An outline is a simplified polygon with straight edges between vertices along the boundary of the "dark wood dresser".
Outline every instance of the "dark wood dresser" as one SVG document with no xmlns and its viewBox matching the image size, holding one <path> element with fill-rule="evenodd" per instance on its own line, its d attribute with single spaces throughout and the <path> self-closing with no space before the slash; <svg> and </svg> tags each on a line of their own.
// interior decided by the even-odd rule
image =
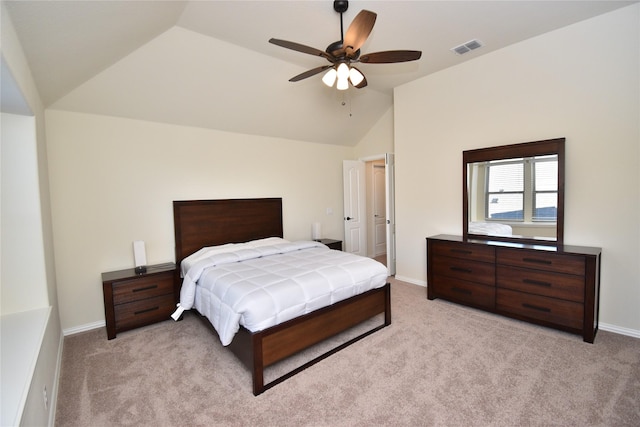
<svg viewBox="0 0 640 427">
<path fill-rule="evenodd" d="M 148 266 L 146 272 L 141 274 L 136 273 L 134 269 L 129 269 L 102 273 L 106 326 L 108 339 L 116 338 L 116 333 L 168 319 L 175 309 L 178 297 L 175 293 L 174 286 L 175 264 L 168 263 L 157 265 Z"/>
<path fill-rule="evenodd" d="M 429 300 L 440 298 L 518 319 L 582 335 L 584 342 L 593 343 L 598 327 L 599 287 L 601 248 L 574 246 L 551 246 L 464 239 L 460 236 L 439 235 L 427 238 L 427 296 Z"/>
</svg>

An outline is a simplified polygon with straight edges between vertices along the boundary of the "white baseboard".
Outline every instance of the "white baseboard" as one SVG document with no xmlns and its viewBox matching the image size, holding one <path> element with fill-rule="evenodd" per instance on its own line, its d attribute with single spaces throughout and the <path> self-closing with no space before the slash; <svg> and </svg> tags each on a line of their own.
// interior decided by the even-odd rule
<svg viewBox="0 0 640 427">
<path fill-rule="evenodd" d="M 409 283 L 424 287 L 428 286 L 427 285 L 426 281 L 422 281 L 408 277 L 396 275 L 394 277 L 398 280 Z"/>
<path fill-rule="evenodd" d="M 640 338 L 640 331 L 628 328 L 621 327 L 614 325 L 599 322 L 599 329 L 602 330 L 619 334 L 637 338 Z"/>
<path fill-rule="evenodd" d="M 96 329 L 107 326 L 105 321 L 99 321 L 92 323 L 83 325 L 71 328 L 65 329 L 62 331 L 64 336 L 72 335 Z"/>
</svg>

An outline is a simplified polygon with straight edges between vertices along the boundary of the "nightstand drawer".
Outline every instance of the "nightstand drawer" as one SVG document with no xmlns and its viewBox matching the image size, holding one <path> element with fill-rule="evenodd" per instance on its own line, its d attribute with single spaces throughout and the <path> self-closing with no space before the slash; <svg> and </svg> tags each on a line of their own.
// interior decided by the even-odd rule
<svg viewBox="0 0 640 427">
<path fill-rule="evenodd" d="M 129 269 L 102 273 L 105 314 L 105 320 L 108 339 L 114 339 L 119 332 L 168 319 L 174 310 L 178 297 L 174 284 L 176 269 L 173 263 L 147 266 L 147 272 L 139 274 L 133 268 Z"/>
<path fill-rule="evenodd" d="M 173 293 L 173 274 L 159 274 L 157 275 L 141 276 L 141 277 L 128 280 L 123 280 L 113 284 L 113 296 L 114 304 L 117 305 L 157 296 Z"/>
<path fill-rule="evenodd" d="M 115 318 L 118 331 L 131 328 L 161 320 L 168 320 L 175 307 L 173 294 L 169 294 L 160 296 L 137 301 L 125 304 L 115 305 Z"/>
</svg>

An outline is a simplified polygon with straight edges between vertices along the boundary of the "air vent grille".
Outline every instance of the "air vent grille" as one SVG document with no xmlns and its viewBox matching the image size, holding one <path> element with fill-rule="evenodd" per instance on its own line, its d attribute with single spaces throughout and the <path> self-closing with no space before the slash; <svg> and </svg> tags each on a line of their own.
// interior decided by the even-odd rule
<svg viewBox="0 0 640 427">
<path fill-rule="evenodd" d="M 481 47 L 483 46 L 481 42 L 475 39 L 450 49 L 459 55 L 461 55 Z"/>
</svg>

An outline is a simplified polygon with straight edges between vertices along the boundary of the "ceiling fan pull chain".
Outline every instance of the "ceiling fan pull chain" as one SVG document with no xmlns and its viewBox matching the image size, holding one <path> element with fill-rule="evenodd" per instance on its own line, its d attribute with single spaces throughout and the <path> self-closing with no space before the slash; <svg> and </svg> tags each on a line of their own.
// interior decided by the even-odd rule
<svg viewBox="0 0 640 427">
<path fill-rule="evenodd" d="M 349 113 L 349 117 L 352 117 L 352 99 L 349 95 L 348 91 L 343 91 L 342 95 L 342 99 L 341 104 L 343 107 L 348 105 Z M 346 101 L 345 98 L 348 98 Z"/>
</svg>

